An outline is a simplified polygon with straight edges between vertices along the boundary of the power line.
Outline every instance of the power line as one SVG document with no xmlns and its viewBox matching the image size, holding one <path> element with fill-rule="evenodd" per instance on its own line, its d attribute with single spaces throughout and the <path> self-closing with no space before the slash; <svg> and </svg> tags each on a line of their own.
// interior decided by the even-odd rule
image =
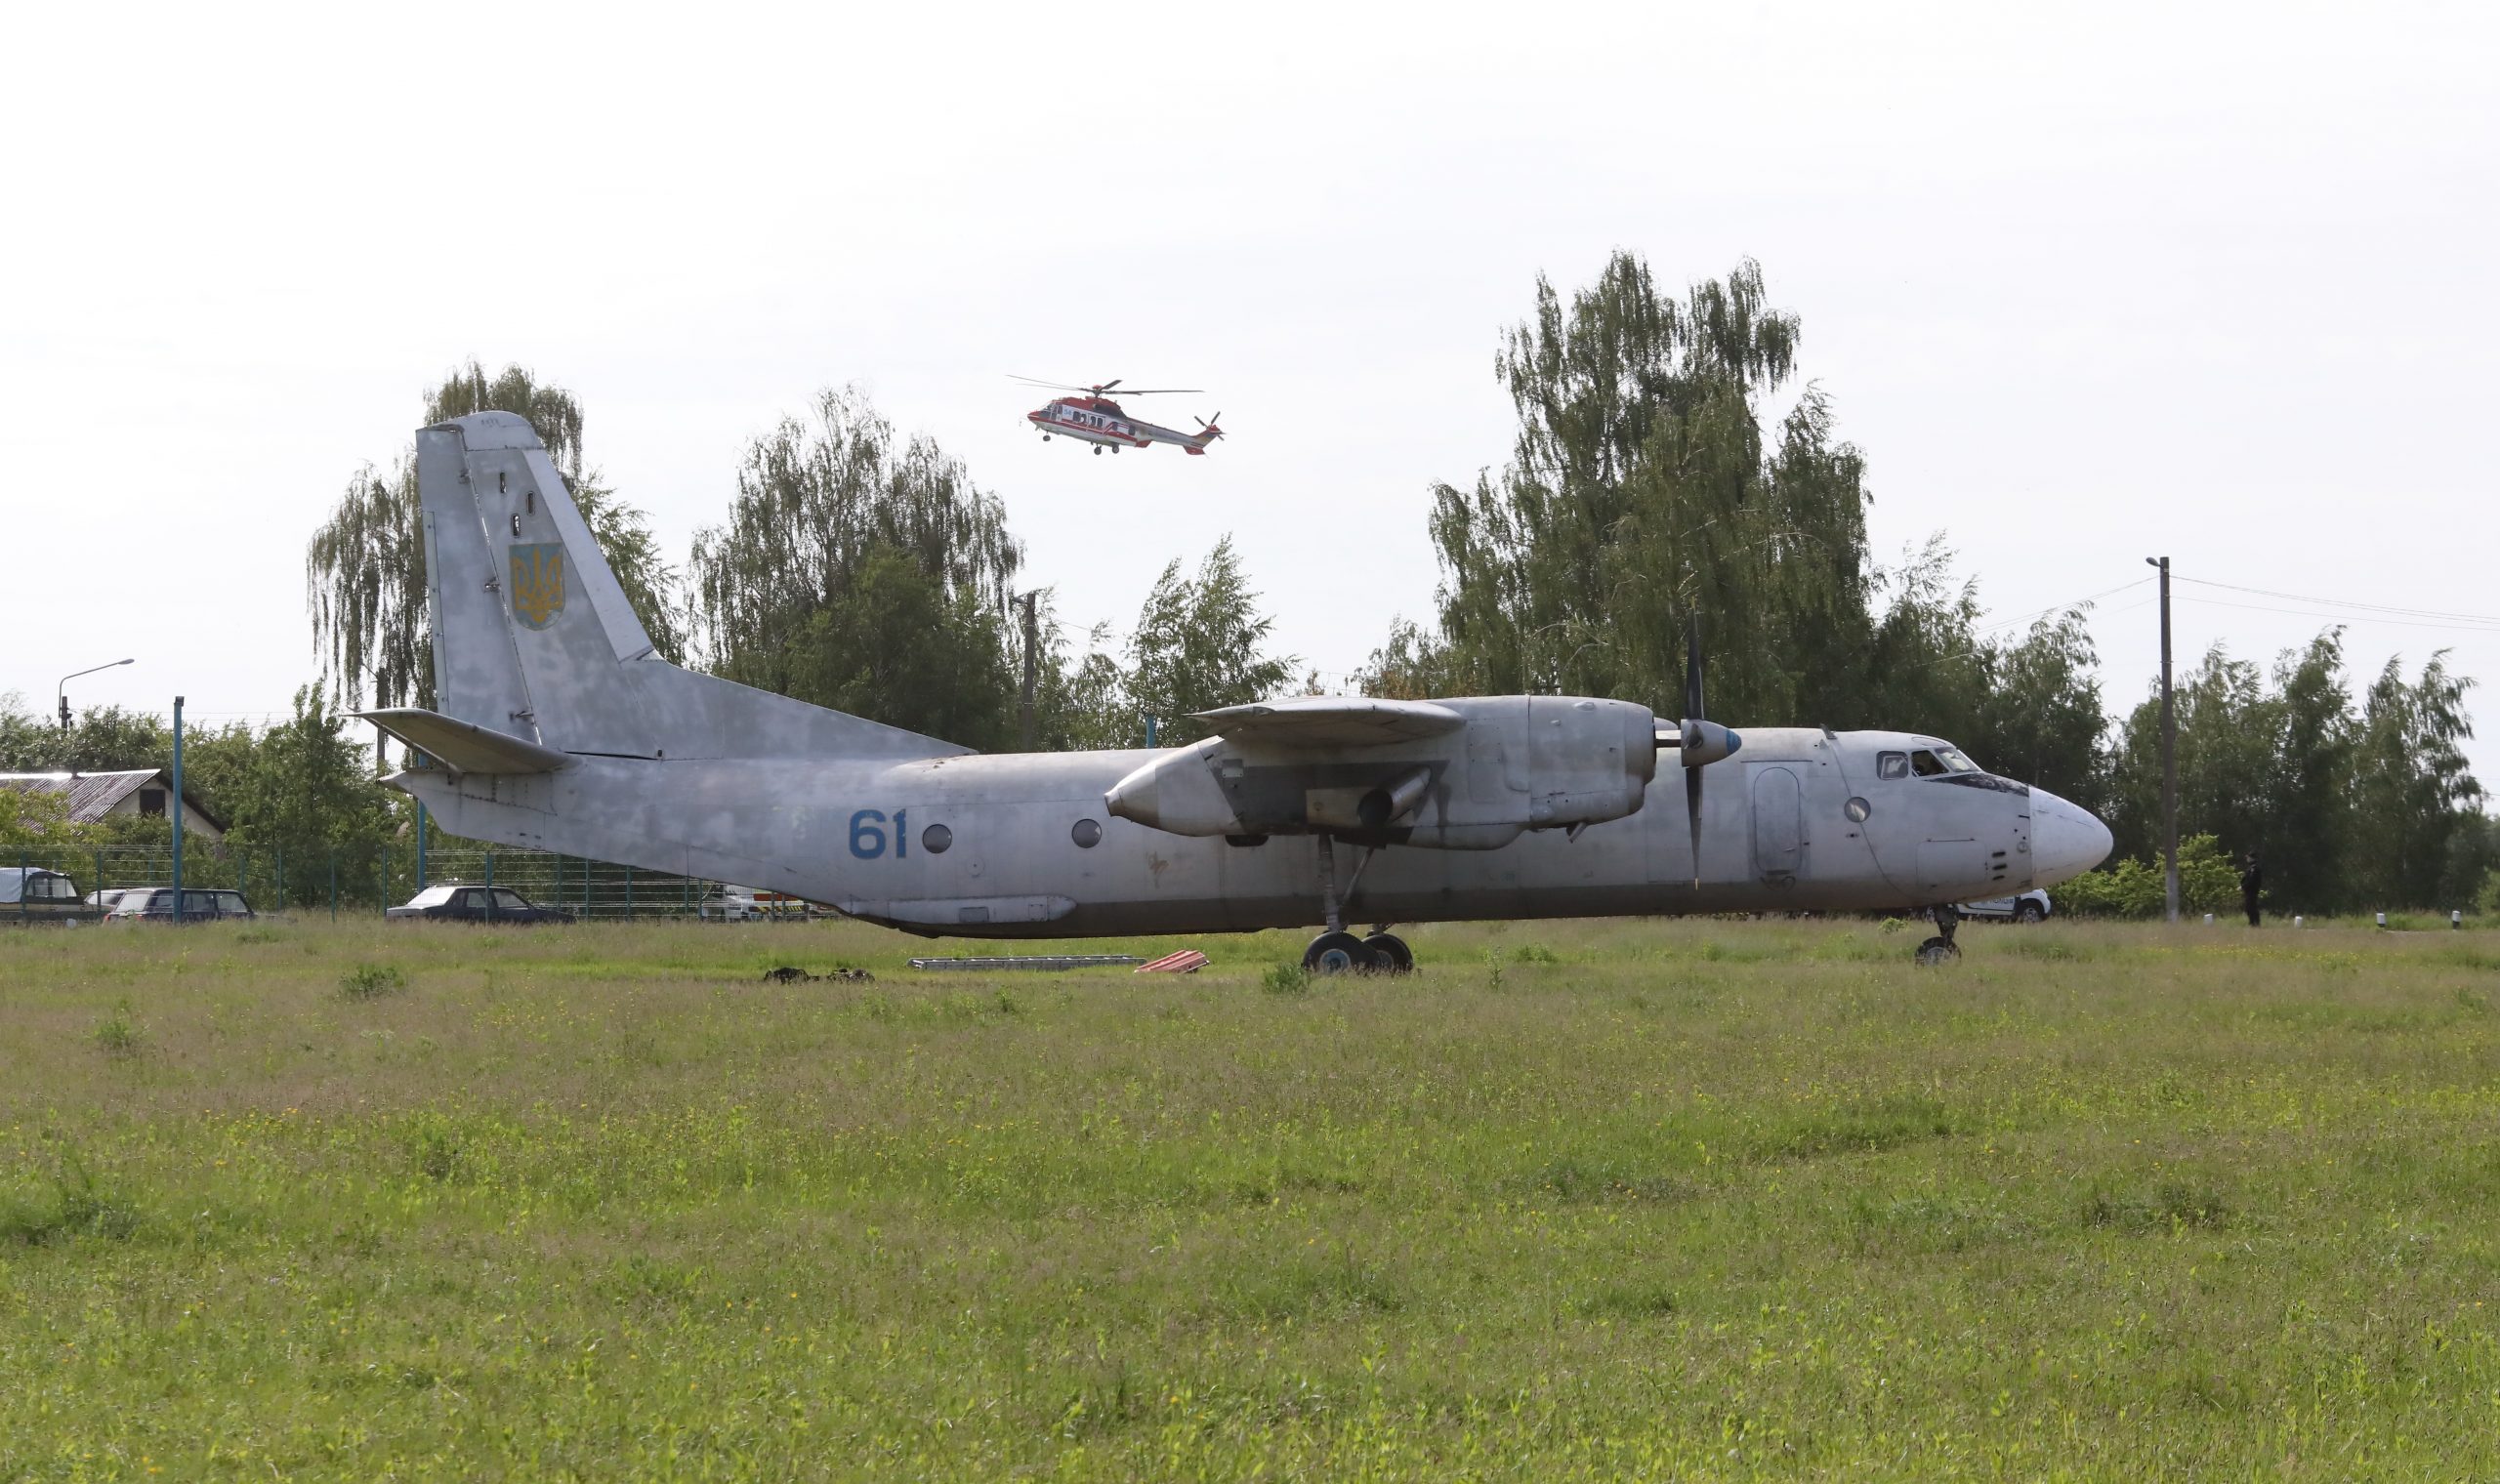
<svg viewBox="0 0 2500 1484">
<path fill-rule="evenodd" d="M 2148 577 L 2135 580 L 2081 598 L 1980 626 L 1974 633 L 1985 634 L 2056 613 L 2069 610 L 2154 581 Z"/>
<path fill-rule="evenodd" d="M 2416 619 L 2457 621 L 2462 623 L 2500 626 L 2500 616 L 2380 604 L 2262 589 L 2182 575 L 2175 580 L 2283 600 L 2398 615 Z"/>
<path fill-rule="evenodd" d="M 2178 600 L 2207 605 L 2306 617 L 2341 623 L 2366 623 L 2431 629 L 2444 632 L 2478 634 L 2500 634 L 2500 620 L 2484 624 L 2442 623 L 2424 620 L 2385 617 L 2370 613 L 2335 613 L 2238 602 L 2218 598 L 2183 597 Z"/>
</svg>

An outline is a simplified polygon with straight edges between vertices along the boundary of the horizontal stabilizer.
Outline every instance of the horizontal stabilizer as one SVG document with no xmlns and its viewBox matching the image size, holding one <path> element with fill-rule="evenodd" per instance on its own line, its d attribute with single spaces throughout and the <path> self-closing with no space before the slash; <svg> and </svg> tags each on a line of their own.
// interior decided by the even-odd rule
<svg viewBox="0 0 2500 1484">
<path fill-rule="evenodd" d="M 562 752 L 427 710 L 412 708 L 396 708 L 354 714 L 458 774 L 523 774 L 549 772 L 568 765 L 572 760 Z"/>
<path fill-rule="evenodd" d="M 1194 715 L 1228 740 L 1297 749 L 1375 746 L 1425 738 L 1457 730 L 1466 723 L 1458 711 L 1436 703 L 1366 698 L 1318 696 L 1294 698 L 1224 708 Z"/>
</svg>

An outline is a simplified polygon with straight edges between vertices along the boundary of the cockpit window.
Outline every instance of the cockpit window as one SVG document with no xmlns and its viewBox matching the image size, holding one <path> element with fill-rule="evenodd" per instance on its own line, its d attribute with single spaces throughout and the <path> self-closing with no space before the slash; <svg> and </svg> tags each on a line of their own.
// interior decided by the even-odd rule
<svg viewBox="0 0 2500 1484">
<path fill-rule="evenodd" d="M 1954 773 L 1975 773 L 1980 771 L 1974 763 L 1958 750 L 1950 747 L 1939 747 L 1933 750 L 1922 749 L 1913 753 L 1910 760 L 1912 770 L 1920 777 L 1935 777 Z"/>
<path fill-rule="evenodd" d="M 1908 767 L 1908 759 L 1906 754 L 1896 752 L 1886 752 L 1879 755 L 1878 765 L 1878 777 L 1887 780 L 1899 779 L 1907 775 Z"/>
</svg>

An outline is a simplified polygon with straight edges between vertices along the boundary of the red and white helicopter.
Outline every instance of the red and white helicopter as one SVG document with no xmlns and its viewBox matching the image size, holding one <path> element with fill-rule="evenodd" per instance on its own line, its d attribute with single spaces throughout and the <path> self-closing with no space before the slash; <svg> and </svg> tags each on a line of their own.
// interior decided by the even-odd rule
<svg viewBox="0 0 2500 1484">
<path fill-rule="evenodd" d="M 1027 420 L 1040 430 L 1045 440 L 1057 433 L 1091 443 L 1097 456 L 1106 448 L 1115 453 L 1126 447 L 1143 447 L 1159 442 L 1181 446 L 1190 455 L 1203 455 L 1211 442 L 1225 435 L 1217 421 L 1196 419 L 1202 432 L 1192 434 L 1133 419 L 1104 394 L 1121 386 L 1119 378 L 1101 385 L 1078 387 L 1013 375 L 1011 379 L 1075 395 L 1058 395 L 1042 408 L 1026 413 Z M 1200 389 L 1132 389 L 1122 392 L 1123 396 L 1194 392 Z"/>
</svg>

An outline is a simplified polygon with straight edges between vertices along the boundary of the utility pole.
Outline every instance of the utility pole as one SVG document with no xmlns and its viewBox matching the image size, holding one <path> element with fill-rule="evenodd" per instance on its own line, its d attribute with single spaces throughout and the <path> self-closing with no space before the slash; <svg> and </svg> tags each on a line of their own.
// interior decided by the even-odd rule
<svg viewBox="0 0 2500 1484">
<path fill-rule="evenodd" d="M 2146 561 L 2159 569 L 2161 725 L 2160 746 L 2164 845 L 2165 922 L 2175 925 L 2180 917 L 2180 882 L 2178 860 L 2176 724 L 2173 686 L 2170 557 L 2146 557 Z"/>
<path fill-rule="evenodd" d="M 1028 592 L 1021 597 L 1023 657 L 1020 714 L 1021 749 L 1029 753 L 1035 748 L 1035 707 L 1038 666 L 1037 592 Z"/>
<path fill-rule="evenodd" d="M 183 786 L 184 696 L 174 698 L 172 770 L 170 810 L 172 817 L 172 879 L 176 923 L 184 922 L 184 812 Z"/>
</svg>

